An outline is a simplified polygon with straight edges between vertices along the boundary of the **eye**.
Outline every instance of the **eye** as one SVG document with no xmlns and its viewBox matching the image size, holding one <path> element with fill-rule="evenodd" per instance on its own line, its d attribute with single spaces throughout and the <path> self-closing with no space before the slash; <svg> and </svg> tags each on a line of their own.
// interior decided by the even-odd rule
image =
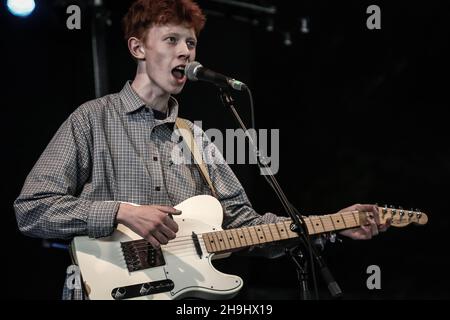
<svg viewBox="0 0 450 320">
<path fill-rule="evenodd" d="M 176 44 L 177 42 L 177 38 L 173 36 L 170 36 L 166 38 L 167 41 L 172 44 Z"/>
<path fill-rule="evenodd" d="M 188 47 L 192 49 L 196 48 L 196 41 L 192 40 L 189 40 L 186 42 Z"/>
</svg>

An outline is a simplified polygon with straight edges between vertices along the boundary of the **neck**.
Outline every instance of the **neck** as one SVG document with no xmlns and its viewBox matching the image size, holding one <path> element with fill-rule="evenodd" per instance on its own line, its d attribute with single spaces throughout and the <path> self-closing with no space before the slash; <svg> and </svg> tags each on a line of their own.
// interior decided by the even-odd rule
<svg viewBox="0 0 450 320">
<path fill-rule="evenodd" d="M 168 103 L 170 96 L 170 94 L 162 90 L 151 81 L 147 75 L 144 69 L 143 71 L 141 66 L 138 66 L 137 72 L 135 77 L 131 85 L 134 90 L 145 103 L 150 106 L 154 109 L 159 111 L 163 113 L 166 113 L 168 109 Z"/>
<path fill-rule="evenodd" d="M 300 237 L 297 233 L 290 230 L 291 220 L 286 220 L 281 222 L 219 231 L 211 232 L 202 234 L 207 251 L 211 253 L 216 252 L 224 252 L 249 246 L 290 239 Z M 309 235 L 312 235 L 351 228 L 358 227 L 363 224 L 366 224 L 366 213 L 357 211 L 349 211 L 335 214 L 304 218 Z"/>
</svg>

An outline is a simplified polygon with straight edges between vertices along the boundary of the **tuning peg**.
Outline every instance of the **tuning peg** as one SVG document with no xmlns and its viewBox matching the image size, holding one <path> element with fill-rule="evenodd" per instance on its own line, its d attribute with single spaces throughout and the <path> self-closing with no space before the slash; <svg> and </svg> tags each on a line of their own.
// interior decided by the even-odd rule
<svg viewBox="0 0 450 320">
<path fill-rule="evenodd" d="M 402 207 L 400 205 L 399 207 L 400 213 L 399 211 L 400 217 L 403 217 L 404 213 L 404 211 Z"/>
<path fill-rule="evenodd" d="M 421 210 L 420 209 L 416 209 L 417 212 L 416 213 L 417 218 L 418 218 L 419 220 L 422 215 Z"/>
<path fill-rule="evenodd" d="M 383 213 L 383 215 L 387 213 L 388 211 L 388 210 L 386 203 L 382 211 Z"/>
<path fill-rule="evenodd" d="M 411 217 L 413 216 L 413 211 L 414 211 L 412 207 L 411 209 L 408 213 L 408 216 Z"/>
<path fill-rule="evenodd" d="M 392 204 L 390 207 L 391 209 L 392 215 L 393 217 L 396 213 L 396 210 L 393 206 Z"/>
</svg>

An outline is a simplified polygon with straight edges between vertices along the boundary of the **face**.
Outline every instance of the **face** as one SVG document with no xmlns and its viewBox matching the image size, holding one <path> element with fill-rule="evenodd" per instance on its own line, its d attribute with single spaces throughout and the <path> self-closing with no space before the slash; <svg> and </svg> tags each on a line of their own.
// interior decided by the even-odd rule
<svg viewBox="0 0 450 320">
<path fill-rule="evenodd" d="M 158 91 L 162 94 L 168 93 L 171 94 L 178 94 L 182 89 L 186 81 L 186 77 L 183 72 L 177 71 L 180 68 L 184 69 L 187 63 L 195 60 L 196 47 L 197 41 L 194 29 L 181 25 L 177 25 L 167 24 L 169 25 L 152 26 L 148 32 L 144 42 L 145 66 L 147 75 L 154 90 Z"/>
</svg>

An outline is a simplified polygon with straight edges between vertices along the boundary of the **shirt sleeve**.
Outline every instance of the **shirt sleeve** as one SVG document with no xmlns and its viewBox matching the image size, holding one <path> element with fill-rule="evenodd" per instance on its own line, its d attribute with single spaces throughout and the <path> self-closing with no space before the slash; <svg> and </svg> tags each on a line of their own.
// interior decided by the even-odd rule
<svg viewBox="0 0 450 320">
<path fill-rule="evenodd" d="M 90 135 L 87 124 L 83 124 L 79 115 L 73 113 L 61 126 L 40 157 L 27 177 L 21 192 L 13 204 L 19 228 L 25 234 L 32 237 L 69 239 L 76 235 L 87 235 L 94 238 L 110 235 L 114 230 L 115 217 L 120 203 L 113 201 L 92 201 L 78 197 L 91 174 Z"/>
</svg>

